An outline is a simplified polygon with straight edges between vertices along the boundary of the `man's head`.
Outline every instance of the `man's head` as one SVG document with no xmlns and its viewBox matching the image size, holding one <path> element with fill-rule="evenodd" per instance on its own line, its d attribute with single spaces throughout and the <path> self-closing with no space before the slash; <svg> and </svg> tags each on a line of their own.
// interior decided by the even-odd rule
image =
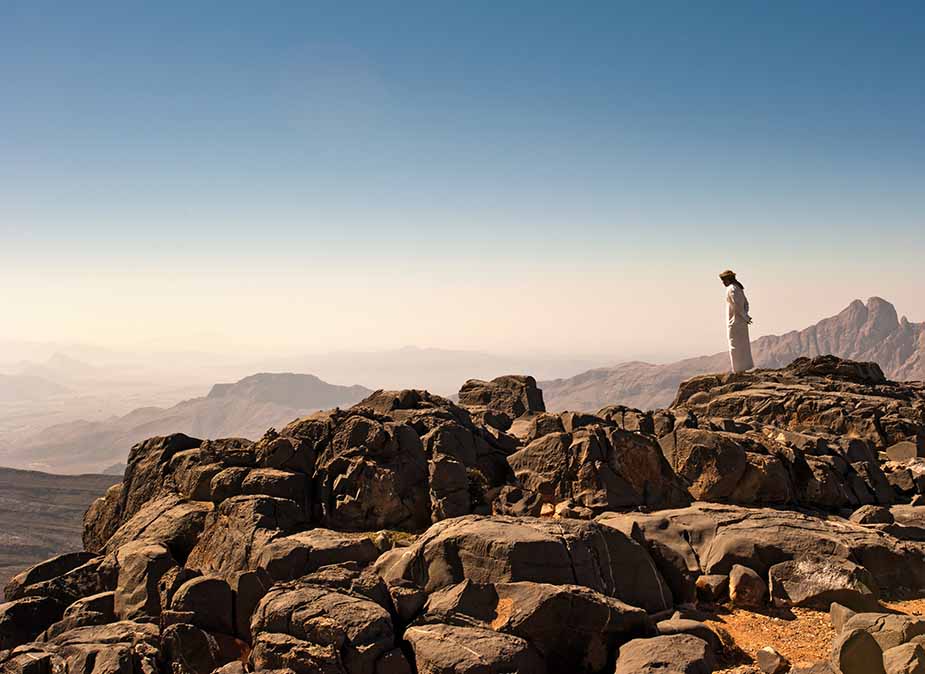
<svg viewBox="0 0 925 674">
<path fill-rule="evenodd" d="M 720 278 L 724 285 L 728 287 L 736 281 L 736 277 L 735 272 L 727 269 L 719 274 L 719 278 Z"/>
</svg>

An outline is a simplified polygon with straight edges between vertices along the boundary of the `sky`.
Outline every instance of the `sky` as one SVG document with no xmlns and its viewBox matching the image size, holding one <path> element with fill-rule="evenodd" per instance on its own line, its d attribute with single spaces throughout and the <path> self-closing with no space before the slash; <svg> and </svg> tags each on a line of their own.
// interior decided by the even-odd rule
<svg viewBox="0 0 925 674">
<path fill-rule="evenodd" d="M 753 336 L 801 328 L 873 294 L 887 298 L 912 320 L 925 320 L 925 85 L 925 3 L 897 2 L 468 2 L 58 2 L 5 0 L 0 8 L 0 333 L 5 339 L 263 353 L 425 347 L 663 360 L 724 349 L 722 268 L 737 269 L 752 303 Z"/>
</svg>

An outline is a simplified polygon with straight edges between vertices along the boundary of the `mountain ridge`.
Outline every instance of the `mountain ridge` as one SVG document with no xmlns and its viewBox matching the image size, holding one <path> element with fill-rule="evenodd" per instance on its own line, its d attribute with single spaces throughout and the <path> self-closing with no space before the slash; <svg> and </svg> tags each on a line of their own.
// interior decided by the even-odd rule
<svg viewBox="0 0 925 674">
<path fill-rule="evenodd" d="M 825 318 L 810 326 L 778 335 L 766 335 L 751 341 L 757 368 L 781 368 L 801 356 L 811 357 L 829 354 L 854 360 L 877 362 L 889 378 L 904 381 L 925 379 L 925 323 L 912 323 L 904 316 L 900 318 L 894 306 L 883 298 L 872 296 L 866 302 L 856 299 L 836 315 Z M 650 409 L 669 405 L 681 381 L 695 375 L 729 370 L 728 353 L 724 351 L 710 355 L 689 358 L 665 364 L 630 361 L 610 367 L 595 368 L 567 378 L 539 382 L 550 410 L 571 409 L 593 411 L 615 403 Z"/>
<path fill-rule="evenodd" d="M 6 454 L 0 454 L 0 463 L 17 468 L 63 473 L 103 471 L 124 459 L 125 449 L 148 437 L 181 432 L 200 437 L 259 437 L 268 427 L 281 426 L 301 415 L 321 409 L 354 404 L 373 392 L 359 385 L 343 386 L 330 384 L 313 375 L 286 373 L 259 373 L 230 384 L 215 384 L 207 395 L 182 401 L 168 408 L 151 406 L 137 408 L 123 415 L 98 421 L 79 420 L 50 426 Z"/>
</svg>

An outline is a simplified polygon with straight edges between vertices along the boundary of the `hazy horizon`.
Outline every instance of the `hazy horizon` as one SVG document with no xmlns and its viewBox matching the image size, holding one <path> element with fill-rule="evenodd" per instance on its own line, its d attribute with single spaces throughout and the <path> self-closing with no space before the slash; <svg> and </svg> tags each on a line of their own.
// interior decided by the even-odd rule
<svg viewBox="0 0 925 674">
<path fill-rule="evenodd" d="M 110 1 L 68 6 L 13 2 L 0 9 L 0 72 L 7 94 L 0 115 L 0 339 L 139 349 L 307 353 L 425 347 L 486 352 L 662 361 L 724 349 L 722 268 L 735 268 L 748 289 L 756 335 L 784 333 L 836 313 L 854 298 L 885 296 L 913 321 L 925 320 L 921 259 L 925 244 L 925 90 L 920 86 L 925 10 L 916 3 L 736 3 L 716 12 L 688 5 L 543 7 L 530 3 L 343 7 L 328 3 L 285 3 L 274 12 L 234 1 L 211 13 L 175 1 L 132 7 Z"/>
</svg>

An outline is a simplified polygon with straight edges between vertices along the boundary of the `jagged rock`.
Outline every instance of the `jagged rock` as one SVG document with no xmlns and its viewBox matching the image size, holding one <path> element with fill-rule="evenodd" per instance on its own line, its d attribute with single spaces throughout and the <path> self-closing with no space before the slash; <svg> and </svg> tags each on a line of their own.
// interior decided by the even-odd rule
<svg viewBox="0 0 925 674">
<path fill-rule="evenodd" d="M 195 617 L 193 621 L 194 625 L 206 630 L 230 635 L 235 633 L 235 626 L 233 622 L 234 608 L 234 598 L 229 584 L 222 579 L 208 576 L 200 576 L 187 581 L 174 593 L 170 604 L 171 610 L 192 613 Z"/>
<path fill-rule="evenodd" d="M 736 563 L 732 568 L 729 575 L 729 591 L 730 599 L 733 605 L 750 608 L 760 607 L 764 605 L 768 591 L 767 584 L 754 570 Z"/>
<path fill-rule="evenodd" d="M 666 609 L 672 605 L 671 593 L 645 549 L 620 531 L 591 522 L 568 520 L 549 521 L 535 518 L 470 516 L 435 523 L 409 547 L 387 553 L 377 560 L 376 569 L 389 584 L 402 579 L 410 582 L 429 593 L 467 579 L 480 583 L 499 583 L 517 581 L 582 585 L 653 612 Z"/>
<path fill-rule="evenodd" d="M 878 605 L 879 589 L 872 575 L 864 568 L 848 560 L 807 556 L 773 565 L 769 571 L 771 600 L 778 606 L 807 606 L 824 609 L 834 602 L 858 611 L 875 609 Z"/>
<path fill-rule="evenodd" d="M 547 669 L 542 659 L 524 639 L 482 628 L 434 624 L 409 627 L 405 632 L 405 638 L 412 650 L 418 671 L 430 674 L 545 674 Z"/>
<path fill-rule="evenodd" d="M 883 652 L 880 646 L 873 636 L 863 629 L 852 629 L 847 628 L 837 637 L 833 645 L 831 660 L 836 670 L 842 674 L 885 674 L 883 663 Z"/>
<path fill-rule="evenodd" d="M 493 379 L 489 382 L 475 379 L 468 380 L 459 391 L 459 403 L 464 407 L 477 409 L 482 408 L 507 415 L 511 419 L 515 419 L 525 414 L 546 412 L 541 391 L 537 387 L 536 380 L 531 376 L 507 375 Z"/>
<path fill-rule="evenodd" d="M 457 624 L 487 628 L 526 639 L 542 657 L 550 671 L 600 671 L 613 658 L 616 643 L 630 637 L 648 634 L 653 628 L 645 611 L 581 586 L 524 582 L 489 584 L 480 584 L 467 581 L 433 593 L 426 604 L 423 623 Z"/>
<path fill-rule="evenodd" d="M 59 576 L 28 585 L 18 585 L 14 592 L 14 598 L 25 596 L 45 596 L 55 598 L 66 606 L 84 597 L 114 589 L 116 585 L 117 571 L 114 558 L 94 557 L 85 563 Z"/>
<path fill-rule="evenodd" d="M 597 416 L 611 422 L 621 429 L 634 432 L 638 432 L 653 435 L 656 433 L 655 424 L 652 412 L 645 412 L 641 410 L 621 405 L 611 405 L 600 409 L 597 413 Z"/>
<path fill-rule="evenodd" d="M 722 601 L 728 595 L 729 581 L 728 575 L 722 574 L 706 574 L 698 576 L 695 583 L 697 598 L 703 601 L 714 603 Z"/>
<path fill-rule="evenodd" d="M 790 669 L 790 663 L 779 653 L 773 647 L 767 646 L 758 650 L 756 656 L 756 660 L 762 671 L 766 674 L 782 674 Z"/>
<path fill-rule="evenodd" d="M 49 626 L 60 618 L 64 609 L 61 603 L 54 599 L 46 597 L 34 597 L 30 596 L 0 604 L 0 650 L 9 649 L 32 640 Z"/>
<path fill-rule="evenodd" d="M 182 433 L 168 436 L 151 438 L 135 445 L 130 451 L 121 488 L 107 493 L 102 502 L 98 501 L 90 508 L 85 516 L 85 546 L 90 551 L 99 552 L 110 535 L 135 514 L 148 502 L 163 494 L 163 472 L 177 453 L 197 448 L 202 444 L 201 440 L 190 438 Z"/>
<path fill-rule="evenodd" d="M 61 554 L 39 563 L 13 577 L 6 586 L 4 591 L 7 602 L 26 596 L 28 587 L 40 584 L 61 576 L 86 563 L 94 558 L 94 553 L 80 551 Z"/>
<path fill-rule="evenodd" d="M 324 526 L 341 530 L 366 531 L 387 528 L 417 530 L 425 528 L 430 522 L 430 505 L 426 487 L 428 480 L 428 467 L 421 440 L 410 425 L 391 422 L 382 422 L 355 413 L 336 424 L 330 443 L 320 451 L 316 465 L 315 478 L 317 521 Z"/>
<path fill-rule="evenodd" d="M 60 621 L 53 624 L 44 632 L 43 639 L 49 640 L 69 630 L 80 627 L 106 624 L 117 620 L 114 607 L 114 592 L 110 591 L 86 597 L 78 600 L 66 608 Z"/>
<path fill-rule="evenodd" d="M 265 496 L 235 496 L 224 501 L 208 516 L 204 529 L 186 562 L 186 566 L 207 575 L 216 575 L 226 579 L 236 572 L 256 568 L 258 557 L 264 547 L 274 539 L 292 532 L 303 522 L 304 514 L 298 504 L 288 500 Z"/>
<path fill-rule="evenodd" d="M 275 584 L 261 600 L 252 618 L 251 629 L 255 639 L 255 654 L 260 643 L 265 644 L 259 665 L 265 668 L 290 667 L 294 664 L 290 658 L 281 657 L 267 645 L 269 634 L 285 635 L 302 642 L 294 647 L 308 649 L 312 647 L 324 649 L 327 654 L 331 648 L 347 674 L 374 674 L 377 661 L 395 648 L 395 636 L 389 612 L 367 598 L 318 586 L 302 581 Z"/>
<path fill-rule="evenodd" d="M 140 540 L 121 546 L 116 554 L 119 571 L 114 596 L 114 612 L 120 620 L 150 619 L 159 616 L 162 608 L 160 600 L 159 583 L 163 575 L 178 565 L 166 547 L 160 544 Z"/>
<path fill-rule="evenodd" d="M 122 621 L 104 625 L 75 628 L 59 635 L 47 642 L 24 645 L 5 657 L 0 653 L 0 671 L 22 672 L 32 674 L 46 674 L 50 672 L 91 672 L 95 674 L 153 674 L 158 672 L 158 629 L 154 624 Z"/>
<path fill-rule="evenodd" d="M 706 642 L 694 636 L 683 634 L 676 634 L 643 639 L 635 639 L 627 643 L 620 648 L 616 666 L 615 674 L 660 674 L 669 672 L 680 674 L 709 674 L 713 671 L 714 657 Z"/>
<path fill-rule="evenodd" d="M 669 463 L 679 476 L 685 480 L 692 496 L 699 500 L 726 500 L 733 492 L 745 473 L 747 465 L 746 450 L 736 439 L 734 435 L 693 428 L 680 428 L 658 439 L 660 446 Z"/>
<path fill-rule="evenodd" d="M 653 507 L 673 507 L 689 504 L 689 496 L 666 462 L 657 444 L 650 437 L 610 427 L 590 426 L 571 433 L 556 433 L 545 435 L 507 458 L 518 479 L 526 489 L 539 493 L 548 502 L 553 503 L 569 499 L 596 512 L 643 505 Z"/>
<path fill-rule="evenodd" d="M 887 650 L 883 654 L 884 669 L 886 674 L 925 674 L 925 649 L 918 643 L 907 643 Z"/>
<path fill-rule="evenodd" d="M 380 554 L 370 538 L 366 536 L 339 532 L 318 528 L 277 538 L 263 547 L 256 559 L 257 566 L 265 570 L 274 581 L 285 580 L 293 580 L 327 565 L 353 561 L 365 564 L 374 561 Z"/>
</svg>

